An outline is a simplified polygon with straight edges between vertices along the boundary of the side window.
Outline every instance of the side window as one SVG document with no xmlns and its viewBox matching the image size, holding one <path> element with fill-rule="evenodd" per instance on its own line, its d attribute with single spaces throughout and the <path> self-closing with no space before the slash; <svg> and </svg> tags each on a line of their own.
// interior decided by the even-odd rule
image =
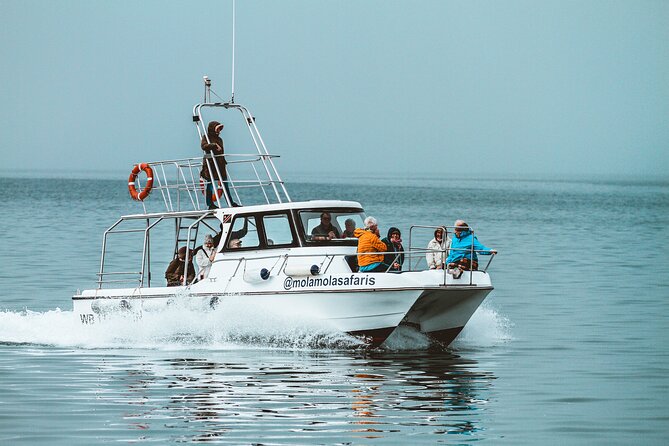
<svg viewBox="0 0 669 446">
<path fill-rule="evenodd" d="M 278 245 L 285 245 L 294 243 L 293 237 L 290 226 L 290 222 L 287 215 L 268 215 L 263 217 L 263 223 L 267 239 L 267 246 Z"/>
<path fill-rule="evenodd" d="M 363 211 L 342 209 L 325 209 L 323 210 L 304 210 L 299 212 L 300 219 L 305 232 L 304 233 L 305 240 L 309 242 L 328 243 L 338 243 L 346 239 L 351 239 L 355 240 L 354 233 L 355 228 L 362 227 L 365 216 Z"/>
<path fill-rule="evenodd" d="M 239 216 L 234 220 L 227 239 L 226 249 L 228 250 L 242 248 L 251 248 L 260 246 L 255 217 L 251 216 Z"/>
</svg>

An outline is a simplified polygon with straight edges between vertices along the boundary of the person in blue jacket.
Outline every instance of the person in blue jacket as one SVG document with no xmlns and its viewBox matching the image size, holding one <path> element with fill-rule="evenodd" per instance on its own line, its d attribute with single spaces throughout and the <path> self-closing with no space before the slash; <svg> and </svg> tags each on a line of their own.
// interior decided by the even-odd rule
<svg viewBox="0 0 669 446">
<path fill-rule="evenodd" d="M 454 231 L 455 235 L 451 242 L 450 253 L 446 261 L 449 269 L 455 278 L 459 278 L 463 270 L 478 270 L 478 258 L 477 254 L 486 255 L 497 254 L 496 250 L 487 247 L 478 241 L 477 237 L 473 235 L 466 222 L 462 220 L 457 220 L 454 225 Z M 472 243 L 474 251 L 472 254 Z"/>
</svg>

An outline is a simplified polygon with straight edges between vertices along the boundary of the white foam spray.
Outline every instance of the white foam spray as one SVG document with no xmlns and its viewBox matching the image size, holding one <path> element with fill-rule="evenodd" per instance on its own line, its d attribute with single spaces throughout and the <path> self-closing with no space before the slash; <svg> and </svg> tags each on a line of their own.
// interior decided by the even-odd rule
<svg viewBox="0 0 669 446">
<path fill-rule="evenodd" d="M 489 347 L 512 340 L 512 333 L 513 323 L 506 317 L 502 315 L 488 304 L 484 303 L 473 315 L 463 330 L 453 343 L 452 346 L 456 348 L 479 347 Z"/>
<path fill-rule="evenodd" d="M 319 323 L 302 319 L 298 316 L 288 316 L 249 308 L 239 303 L 230 304 L 223 301 L 215 311 L 197 311 L 185 306 L 175 305 L 162 311 L 144 312 L 139 318 L 134 314 L 116 313 L 95 324 L 83 325 L 73 312 L 57 309 L 44 312 L 35 312 L 28 310 L 22 312 L 0 311 L 0 343 L 53 345 L 59 347 L 99 348 L 202 349 L 273 348 L 296 350 L 303 349 L 355 349 L 364 347 L 362 341 Z M 510 340 L 512 323 L 489 306 L 483 306 L 478 309 L 453 345 L 457 348 L 489 346 Z M 410 327 L 400 326 L 388 339 L 383 346 L 390 350 L 426 350 L 430 345 L 430 341 L 425 335 Z"/>
</svg>

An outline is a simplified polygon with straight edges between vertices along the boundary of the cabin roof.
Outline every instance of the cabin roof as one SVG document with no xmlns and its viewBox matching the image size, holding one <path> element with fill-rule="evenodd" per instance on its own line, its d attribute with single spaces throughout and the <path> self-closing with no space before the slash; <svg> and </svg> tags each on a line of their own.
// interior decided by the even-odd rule
<svg viewBox="0 0 669 446">
<path fill-rule="evenodd" d="M 209 213 L 220 218 L 225 214 L 230 215 L 263 212 L 268 212 L 284 210 L 303 209 L 356 208 L 362 209 L 360 203 L 354 201 L 332 200 L 310 200 L 306 201 L 279 203 L 224 208 L 213 210 L 195 210 L 175 212 L 167 212 L 149 213 L 125 215 L 121 217 L 126 220 L 132 219 L 163 218 L 188 217 L 198 218 L 205 214 Z"/>
</svg>

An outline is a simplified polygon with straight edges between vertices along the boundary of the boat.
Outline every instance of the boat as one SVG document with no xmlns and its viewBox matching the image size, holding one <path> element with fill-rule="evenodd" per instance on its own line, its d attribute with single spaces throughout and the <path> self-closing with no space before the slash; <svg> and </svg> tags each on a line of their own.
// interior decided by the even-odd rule
<svg viewBox="0 0 669 446">
<path fill-rule="evenodd" d="M 115 314 L 131 314 L 140 320 L 143 314 L 168 308 L 177 302 L 197 311 L 214 312 L 225 302 L 238 302 L 270 313 L 299 315 L 302 319 L 358 337 L 371 346 L 380 346 L 399 325 L 408 325 L 446 346 L 452 342 L 493 288 L 488 270 L 493 254 L 484 269 L 464 272 L 458 278 L 444 270 L 427 269 L 425 244 L 418 245 L 418 233 L 433 230 L 441 225 L 412 225 L 402 271 L 381 273 L 359 272 L 357 265 L 357 239 L 312 236 L 313 228 L 319 224 L 321 214 L 328 213 L 341 234 L 348 218 L 360 229 L 367 214 L 357 201 L 326 200 L 292 201 L 276 167 L 276 155 L 270 154 L 249 109 L 233 101 L 211 102 L 211 81 L 205 77 L 205 99 L 192 108 L 199 143 L 202 138 L 208 139 L 207 125 L 214 115 L 235 113 L 253 148 L 239 153 L 226 149 L 226 154 L 139 163 L 134 166 L 128 182 L 130 195 L 141 208 L 137 213 L 122 216 L 104 232 L 97 287 L 78 292 L 72 297 L 74 312 L 82 324 L 96 324 Z M 205 234 L 216 235 L 216 254 L 207 277 L 189 282 L 192 254 L 202 242 Z M 162 271 L 184 245 L 186 271 L 177 286 L 166 286 Z M 200 174 L 203 164 L 210 178 L 218 178 L 210 196 L 215 206 L 208 205 L 204 195 L 208 191 Z M 227 164 L 218 163 L 217 157 L 223 157 Z M 116 242 L 127 237 L 132 241 Z"/>
</svg>

